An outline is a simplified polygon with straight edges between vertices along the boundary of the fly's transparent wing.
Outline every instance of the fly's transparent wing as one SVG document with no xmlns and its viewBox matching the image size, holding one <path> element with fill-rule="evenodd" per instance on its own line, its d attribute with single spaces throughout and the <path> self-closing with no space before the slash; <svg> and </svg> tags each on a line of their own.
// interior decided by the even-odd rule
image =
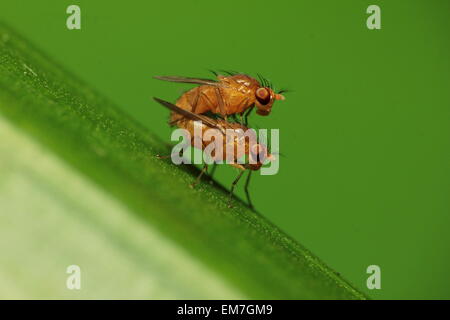
<svg viewBox="0 0 450 320">
<path fill-rule="evenodd" d="M 189 77 L 171 76 L 154 76 L 155 79 L 166 81 L 182 83 L 186 83 L 204 85 L 208 85 L 220 87 L 221 83 L 218 81 L 213 79 L 193 78 Z"/>
<path fill-rule="evenodd" d="M 174 112 L 175 112 L 189 119 L 196 121 L 201 121 L 210 127 L 213 128 L 220 130 L 222 133 L 224 130 L 224 128 L 218 125 L 216 121 L 206 116 L 201 115 L 193 113 L 187 110 L 180 108 L 177 106 L 171 103 L 155 97 L 153 99 L 157 102 Z"/>
</svg>

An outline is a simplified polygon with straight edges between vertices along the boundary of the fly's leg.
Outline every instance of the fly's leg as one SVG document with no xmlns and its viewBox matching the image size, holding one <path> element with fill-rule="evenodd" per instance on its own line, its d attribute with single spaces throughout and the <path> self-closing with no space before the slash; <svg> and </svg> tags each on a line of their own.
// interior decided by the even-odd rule
<svg viewBox="0 0 450 320">
<path fill-rule="evenodd" d="M 253 171 L 250 170 L 246 180 L 245 186 L 244 188 L 247 199 L 248 204 L 249 208 L 253 210 L 254 208 L 253 204 L 251 200 L 250 195 L 248 188 L 250 181 L 251 176 Z"/>
<path fill-rule="evenodd" d="M 243 113 L 240 113 L 239 116 L 240 120 L 239 121 L 242 126 L 245 126 L 244 121 Z"/>
<path fill-rule="evenodd" d="M 155 156 L 159 159 L 166 159 L 171 158 L 174 153 L 171 153 L 173 154 L 163 156 L 158 154 Z M 184 157 L 183 156 L 184 149 L 182 149 L 178 152 L 180 152 L 179 155 L 180 157 Z"/>
<path fill-rule="evenodd" d="M 201 89 L 197 89 L 196 92 L 197 92 L 195 97 L 193 103 L 191 103 L 191 108 L 192 106 L 191 111 L 193 113 L 197 113 L 195 112 L 200 98 L 200 95 L 199 90 Z"/>
<path fill-rule="evenodd" d="M 235 187 L 238 182 L 242 176 L 244 172 L 244 170 L 242 170 L 233 182 L 231 186 L 230 192 L 229 195 L 229 202 L 228 207 L 232 207 L 231 203 Z"/>
<path fill-rule="evenodd" d="M 250 113 L 251 113 L 254 108 L 254 106 L 252 106 L 252 107 L 246 110 L 244 114 L 244 125 L 247 126 L 248 126 L 248 117 Z"/>
<path fill-rule="evenodd" d="M 214 109 L 214 105 L 208 96 L 203 92 L 201 92 L 201 96 L 206 100 L 209 105 L 211 112 Z"/>
<path fill-rule="evenodd" d="M 247 98 L 249 97 L 244 97 L 241 101 L 237 106 L 237 110 L 244 109 L 247 104 L 249 99 Z M 243 125 L 244 125 L 243 118 L 242 116 L 245 111 L 239 114 L 240 118 L 240 124 Z"/>
<path fill-rule="evenodd" d="M 219 88 L 215 87 L 215 90 L 217 99 L 220 112 L 224 119 L 227 120 L 227 117 L 226 110 L 223 98 Z"/>
<path fill-rule="evenodd" d="M 222 110 L 224 110 L 224 106 L 223 101 L 219 88 L 215 88 L 215 91 L 219 105 L 220 112 L 223 119 L 227 120 L 227 116 L 226 115 Z M 214 108 L 215 110 L 215 106 L 212 102 L 208 96 L 208 95 L 203 92 L 201 92 L 202 97 L 206 100 L 209 105 L 211 112 Z M 221 106 L 222 104 L 222 108 Z"/>
<path fill-rule="evenodd" d="M 209 165 L 205 164 L 197 178 L 195 182 L 191 184 L 190 185 L 191 188 L 195 188 L 196 185 L 200 182 L 201 178 L 206 171 L 207 171 L 208 167 L 208 166 Z"/>
<path fill-rule="evenodd" d="M 210 175 L 209 173 L 209 178 L 210 180 L 209 179 L 210 184 L 213 184 L 213 178 L 215 171 L 217 167 L 217 163 L 215 161 L 212 166 L 212 169 Z"/>
</svg>

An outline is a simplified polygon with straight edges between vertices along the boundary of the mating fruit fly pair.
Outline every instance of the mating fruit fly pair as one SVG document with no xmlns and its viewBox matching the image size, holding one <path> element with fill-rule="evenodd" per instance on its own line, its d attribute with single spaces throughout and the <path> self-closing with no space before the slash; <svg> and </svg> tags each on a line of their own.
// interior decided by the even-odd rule
<svg viewBox="0 0 450 320">
<path fill-rule="evenodd" d="M 175 125 L 186 130 L 194 135 L 194 121 L 202 121 L 202 137 L 193 137 L 202 140 L 202 150 L 215 141 L 203 141 L 203 131 L 209 128 L 217 129 L 225 135 L 227 129 L 247 131 L 248 127 L 247 117 L 255 107 L 258 115 L 267 116 L 270 112 L 275 100 L 284 100 L 283 91 L 275 92 L 270 82 L 258 75 L 259 81 L 245 74 L 227 72 L 226 76 L 215 73 L 217 79 L 209 79 L 169 76 L 157 76 L 156 79 L 174 82 L 195 84 L 199 85 L 186 92 L 177 100 L 175 105 L 169 102 L 156 98 L 154 100 L 171 110 L 170 125 Z M 245 185 L 245 191 L 249 207 L 253 207 L 248 191 L 248 187 L 252 171 L 259 170 L 266 160 L 272 161 L 276 158 L 269 153 L 266 146 L 262 144 L 249 145 L 248 141 L 244 141 L 246 158 L 254 160 L 249 163 L 239 164 L 236 153 L 234 161 L 231 165 L 241 170 L 239 174 L 232 184 L 230 194 L 230 200 L 236 185 L 245 171 L 249 171 Z M 205 165 L 192 187 L 198 183 L 209 166 Z M 236 116 L 241 118 L 236 122 L 227 121 L 230 116 L 237 120 Z M 215 114 L 217 118 L 206 116 L 210 113 Z"/>
</svg>

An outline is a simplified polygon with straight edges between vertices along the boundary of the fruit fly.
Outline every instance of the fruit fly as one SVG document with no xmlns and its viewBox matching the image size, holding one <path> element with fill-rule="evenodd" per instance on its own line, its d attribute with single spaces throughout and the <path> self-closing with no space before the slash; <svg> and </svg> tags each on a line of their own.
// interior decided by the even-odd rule
<svg viewBox="0 0 450 320">
<path fill-rule="evenodd" d="M 156 79 L 174 82 L 196 84 L 200 85 L 184 93 L 175 103 L 178 107 L 196 114 L 203 114 L 209 112 L 219 115 L 226 120 L 228 115 L 240 115 L 241 125 L 247 125 L 247 117 L 255 106 L 257 110 L 257 114 L 264 116 L 270 114 L 274 101 L 286 99 L 282 94 L 286 90 L 274 91 L 270 82 L 258 74 L 259 81 L 247 75 L 229 72 L 227 76 L 221 75 L 214 72 L 217 79 L 207 79 L 172 76 L 155 76 Z M 172 112 L 171 117 L 171 121 L 175 122 L 183 116 L 178 113 Z"/>
<path fill-rule="evenodd" d="M 275 161 L 275 156 L 270 154 L 267 147 L 263 144 L 257 143 L 251 144 L 249 140 L 244 137 L 234 136 L 231 141 L 225 136 L 228 129 L 235 130 L 241 130 L 245 132 L 250 129 L 241 124 L 229 122 L 223 119 L 213 119 L 204 115 L 195 114 L 190 111 L 181 108 L 171 103 L 157 98 L 153 99 L 181 117 L 175 122 L 169 122 L 175 124 L 180 128 L 187 130 L 191 138 L 190 144 L 194 147 L 200 146 L 202 151 L 211 144 L 216 144 L 216 139 L 204 140 L 204 132 L 209 129 L 217 129 L 222 135 L 222 146 L 215 146 L 214 150 L 222 150 L 212 155 L 215 162 L 225 160 L 233 160 L 230 165 L 240 170 L 239 174 L 233 182 L 230 189 L 230 200 L 232 198 L 236 184 L 238 183 L 245 171 L 249 171 L 244 188 L 249 206 L 253 208 L 248 189 L 251 173 L 260 169 L 266 160 Z M 226 152 L 227 146 L 231 146 L 234 150 L 239 150 L 237 145 L 244 143 L 243 154 L 232 152 L 231 158 Z M 198 184 L 202 176 L 209 169 L 206 163 L 195 181 L 191 186 L 193 187 Z M 242 156 L 246 156 L 248 161 L 244 163 L 237 163 Z M 201 121 L 201 130 L 195 130 L 195 126 L 199 124 L 197 121 Z M 194 143 L 197 139 L 201 142 L 198 144 Z"/>
</svg>

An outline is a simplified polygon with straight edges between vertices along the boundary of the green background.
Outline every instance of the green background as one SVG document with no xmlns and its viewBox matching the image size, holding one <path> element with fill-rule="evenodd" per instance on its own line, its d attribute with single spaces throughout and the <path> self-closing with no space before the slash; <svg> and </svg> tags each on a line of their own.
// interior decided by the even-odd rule
<svg viewBox="0 0 450 320">
<path fill-rule="evenodd" d="M 231 69 L 253 74 L 259 72 L 271 80 L 276 87 L 292 89 L 285 101 L 276 103 L 271 116 L 264 118 L 252 114 L 251 123 L 263 128 L 279 128 L 282 154 L 279 173 L 274 176 L 255 176 L 250 189 L 257 209 L 373 298 L 450 298 L 450 199 L 450 128 L 449 1 L 236 1 L 80 1 L 5 1 L 0 2 L 0 17 L 67 69 L 95 87 L 148 128 L 169 142 L 171 129 L 167 126 L 168 112 L 150 99 L 155 96 L 174 101 L 187 86 L 152 80 L 153 75 L 209 76 L 207 69 Z M 79 4 L 82 12 L 82 30 L 67 30 L 65 9 L 71 4 Z M 366 290 L 366 267 L 373 264 L 380 265 L 382 273 L 382 290 Z M 366 26 L 366 8 L 371 4 L 380 5 L 382 13 L 382 30 L 368 30 Z M 217 178 L 228 187 L 235 175 L 234 169 L 222 166 L 217 169 Z"/>
</svg>

